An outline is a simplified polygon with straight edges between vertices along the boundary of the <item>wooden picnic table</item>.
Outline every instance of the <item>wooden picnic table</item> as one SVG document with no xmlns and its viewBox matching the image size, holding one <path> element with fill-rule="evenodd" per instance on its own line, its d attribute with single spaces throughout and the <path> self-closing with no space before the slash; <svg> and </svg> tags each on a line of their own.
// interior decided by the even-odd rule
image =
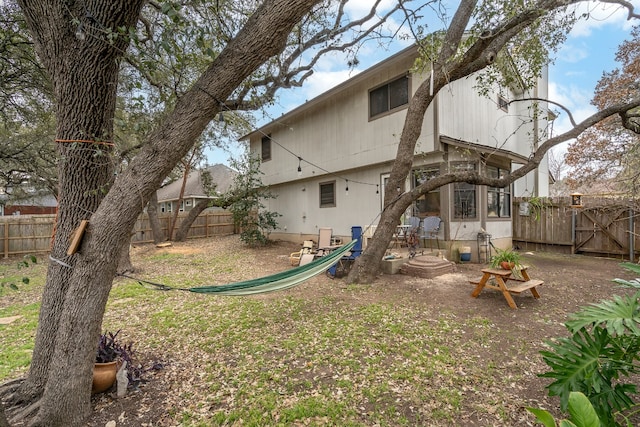
<svg viewBox="0 0 640 427">
<path fill-rule="evenodd" d="M 519 271 L 521 277 L 516 277 L 511 270 L 498 269 L 492 268 L 486 268 L 482 269 L 483 276 L 478 280 L 471 280 L 470 283 L 477 286 L 470 295 L 475 298 L 480 294 L 484 288 L 489 288 L 501 291 L 509 306 L 513 309 L 517 309 L 517 305 L 513 299 L 511 294 L 519 294 L 529 289 L 536 300 L 540 296 L 536 288 L 544 283 L 544 281 L 530 278 L 527 272 L 527 267 L 522 267 Z M 508 282 L 511 286 L 506 286 Z"/>
</svg>

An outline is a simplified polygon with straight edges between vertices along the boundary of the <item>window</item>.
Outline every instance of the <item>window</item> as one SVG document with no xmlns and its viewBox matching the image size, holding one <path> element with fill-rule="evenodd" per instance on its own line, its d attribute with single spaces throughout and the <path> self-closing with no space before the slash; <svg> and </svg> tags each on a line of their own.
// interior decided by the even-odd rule
<svg viewBox="0 0 640 427">
<path fill-rule="evenodd" d="M 267 136 L 262 137 L 261 146 L 261 159 L 262 161 L 266 161 L 271 160 L 271 135 L 267 135 Z"/>
<path fill-rule="evenodd" d="M 179 210 L 180 212 L 184 212 L 184 200 L 182 200 L 180 201 Z"/>
<path fill-rule="evenodd" d="M 458 183 L 454 183 L 454 218 L 459 219 L 477 218 L 476 195 L 476 185 L 460 182 Z M 458 171 L 467 170 L 475 171 L 477 165 L 469 163 L 471 164 L 459 164 L 454 166 L 454 169 Z"/>
<path fill-rule="evenodd" d="M 336 181 L 331 182 L 319 183 L 320 193 L 320 208 L 331 207 L 336 207 L 335 188 Z"/>
<path fill-rule="evenodd" d="M 496 187 L 488 187 L 487 194 L 487 216 L 494 218 L 506 218 L 511 216 L 511 211 L 510 186 L 502 188 Z M 492 178 L 501 178 L 509 173 L 507 170 L 492 166 L 487 167 L 488 176 Z"/>
<path fill-rule="evenodd" d="M 429 216 L 436 216 L 440 217 L 440 189 L 438 188 L 422 196 L 414 202 L 414 210 L 413 215 L 422 218 Z M 413 171 L 412 176 L 412 188 L 415 188 L 440 174 L 439 167 L 433 167 Z"/>
<path fill-rule="evenodd" d="M 498 95 L 498 107 L 502 110 L 506 112 L 508 112 L 508 108 L 509 102 L 505 97 L 499 94 Z"/>
<path fill-rule="evenodd" d="M 374 117 L 408 104 L 409 94 L 408 80 L 407 76 L 403 76 L 375 89 L 371 90 L 369 94 L 370 98 L 370 117 Z"/>
</svg>

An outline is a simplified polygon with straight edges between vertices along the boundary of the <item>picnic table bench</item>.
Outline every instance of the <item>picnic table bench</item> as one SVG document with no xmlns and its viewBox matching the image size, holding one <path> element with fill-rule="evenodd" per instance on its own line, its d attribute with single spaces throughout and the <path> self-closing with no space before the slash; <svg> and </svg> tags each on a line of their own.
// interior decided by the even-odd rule
<svg viewBox="0 0 640 427">
<path fill-rule="evenodd" d="M 476 286 L 471 295 L 474 298 L 480 294 L 484 288 L 488 288 L 497 290 L 501 292 L 511 308 L 515 309 L 518 307 L 512 297 L 512 294 L 519 294 L 527 290 L 530 290 L 535 299 L 539 298 L 540 296 L 536 288 L 544 283 L 543 280 L 531 279 L 527 272 L 527 267 L 523 267 L 519 270 L 521 277 L 516 277 L 511 270 L 498 269 L 492 268 L 486 268 L 482 269 L 483 276 L 476 280 L 470 280 L 470 283 Z M 506 286 L 508 282 L 511 286 Z"/>
</svg>

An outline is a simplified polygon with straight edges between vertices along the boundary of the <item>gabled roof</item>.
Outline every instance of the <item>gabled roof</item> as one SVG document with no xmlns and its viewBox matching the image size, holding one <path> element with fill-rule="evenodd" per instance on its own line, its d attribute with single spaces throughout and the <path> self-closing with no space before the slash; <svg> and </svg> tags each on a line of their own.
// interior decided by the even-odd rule
<svg viewBox="0 0 640 427">
<path fill-rule="evenodd" d="M 229 190 L 237 173 L 237 172 L 225 165 L 221 164 L 216 164 L 205 169 L 210 173 L 212 183 L 216 184 L 216 193 L 223 194 Z M 207 198 L 211 197 L 205 191 L 202 178 L 202 171 L 198 170 L 190 173 L 186 183 L 184 194 L 183 198 Z M 182 185 L 183 180 L 181 178 L 163 187 L 157 191 L 158 201 L 161 202 L 169 201 L 178 199 Z"/>
<path fill-rule="evenodd" d="M 334 87 L 281 116 L 277 119 L 242 137 L 238 140 L 247 140 L 256 134 L 266 135 L 275 124 L 285 122 L 286 120 L 314 107 L 319 104 L 331 98 L 336 94 L 350 87 L 355 85 L 377 73 L 383 68 L 411 57 L 416 58 L 418 54 L 417 45 L 414 44 L 376 64 Z"/>
</svg>

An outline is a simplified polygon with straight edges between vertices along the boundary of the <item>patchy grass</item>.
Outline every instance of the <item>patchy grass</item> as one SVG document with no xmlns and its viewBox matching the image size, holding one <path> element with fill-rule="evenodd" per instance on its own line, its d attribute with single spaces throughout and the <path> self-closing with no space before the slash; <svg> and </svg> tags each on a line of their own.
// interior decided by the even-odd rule
<svg viewBox="0 0 640 427">
<path fill-rule="evenodd" d="M 538 272 L 547 273 L 541 299 L 518 298 L 519 310 L 511 310 L 499 293 L 483 292 L 477 300 L 468 296 L 471 290 L 466 274 L 455 274 L 430 280 L 387 275 L 374 284 L 354 285 L 320 276 L 288 291 L 249 297 L 234 297 L 148 289 L 131 280 L 116 279 L 110 295 L 102 330 L 122 330 L 121 339 L 133 342 L 139 359 L 146 367 L 159 361 L 165 368 L 151 373 L 138 392 L 116 401 L 106 395 L 94 396 L 95 413 L 88 426 L 101 426 L 122 416 L 132 425 L 220 426 L 225 425 L 393 426 L 428 425 L 510 426 L 534 424 L 524 407 L 535 406 L 557 412 L 558 401 L 546 397 L 545 382 L 536 375 L 547 370 L 538 353 L 545 339 L 562 334 L 562 320 L 589 296 L 588 303 L 612 292 L 605 280 L 615 276 L 598 263 L 598 272 L 583 272 L 590 282 L 568 283 L 566 271 L 573 271 L 573 260 L 555 257 L 551 260 L 564 263 L 554 269 L 539 267 Z M 276 245 L 263 249 L 247 249 L 234 237 L 194 241 L 160 249 L 149 245 L 134 249 L 132 259 L 139 271 L 133 275 L 177 287 L 200 286 L 254 278 L 289 268 L 288 256 L 298 245 Z M 28 285 L 0 295 L 0 317 L 23 316 L 9 325 L 0 325 L 0 381 L 23 375 L 28 365 L 37 321 L 38 300 L 44 280 L 44 267 Z M 477 277 L 477 266 L 466 266 L 470 277 Z M 539 265 L 549 261 L 539 257 Z"/>
</svg>

